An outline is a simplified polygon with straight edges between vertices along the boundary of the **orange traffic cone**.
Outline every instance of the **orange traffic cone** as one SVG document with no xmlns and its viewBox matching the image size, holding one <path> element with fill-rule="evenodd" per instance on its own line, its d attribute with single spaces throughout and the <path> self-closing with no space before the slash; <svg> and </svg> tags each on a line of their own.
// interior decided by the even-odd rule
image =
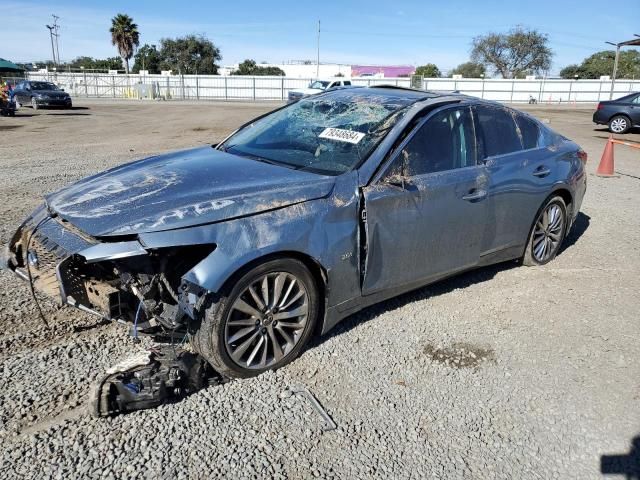
<svg viewBox="0 0 640 480">
<path fill-rule="evenodd" d="M 614 173 L 614 144 L 612 141 L 612 136 L 610 135 L 602 155 L 601 160 L 596 172 L 596 175 L 602 177 L 612 177 L 616 176 Z"/>
</svg>

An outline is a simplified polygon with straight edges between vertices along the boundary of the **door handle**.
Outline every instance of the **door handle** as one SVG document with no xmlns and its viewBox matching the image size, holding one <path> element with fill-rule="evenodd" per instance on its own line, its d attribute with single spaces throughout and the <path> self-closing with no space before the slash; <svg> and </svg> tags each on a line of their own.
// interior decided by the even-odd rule
<svg viewBox="0 0 640 480">
<path fill-rule="evenodd" d="M 484 199 L 487 195 L 487 191 L 482 189 L 471 189 L 470 192 L 462 197 L 463 200 L 472 202 L 477 201 Z"/>
<path fill-rule="evenodd" d="M 543 166 L 539 166 L 533 173 L 534 176 L 542 178 L 547 176 L 551 173 L 550 169 L 547 168 Z"/>
</svg>

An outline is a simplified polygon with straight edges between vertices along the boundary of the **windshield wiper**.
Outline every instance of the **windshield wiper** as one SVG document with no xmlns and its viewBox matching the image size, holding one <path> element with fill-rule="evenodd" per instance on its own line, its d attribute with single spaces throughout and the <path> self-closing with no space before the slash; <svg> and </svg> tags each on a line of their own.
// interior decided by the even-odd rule
<svg viewBox="0 0 640 480">
<path fill-rule="evenodd" d="M 241 152 L 230 152 L 229 150 L 236 146 L 235 145 L 231 145 L 223 148 L 223 152 L 228 152 L 233 154 L 265 163 L 278 166 L 285 166 L 293 168 L 298 169 L 296 165 L 285 163 L 287 162 L 280 162 L 269 159 L 256 155 L 240 151 Z"/>
</svg>

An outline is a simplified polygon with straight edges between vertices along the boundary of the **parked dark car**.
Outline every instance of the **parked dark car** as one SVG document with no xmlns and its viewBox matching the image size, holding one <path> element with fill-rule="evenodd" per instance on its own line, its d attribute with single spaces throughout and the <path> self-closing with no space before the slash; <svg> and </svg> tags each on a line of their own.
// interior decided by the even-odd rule
<svg viewBox="0 0 640 480">
<path fill-rule="evenodd" d="M 15 86 L 15 92 L 16 100 L 22 105 L 30 105 L 35 109 L 41 107 L 52 106 L 72 108 L 72 101 L 70 95 L 59 88 L 54 84 L 50 82 L 38 81 L 24 81 Z"/>
<path fill-rule="evenodd" d="M 388 87 L 334 90 L 305 98 L 249 122 L 218 145 L 160 155 L 126 164 L 85 179 L 48 196 L 18 229 L 9 244 L 8 267 L 37 289 L 102 318 L 129 320 L 145 331 L 164 331 L 189 337 L 195 349 L 222 375 L 245 378 L 285 364 L 298 356 L 311 336 L 325 333 L 345 317 L 369 305 L 469 269 L 519 258 L 526 265 L 544 265 L 555 257 L 580 208 L 586 188 L 585 153 L 575 144 L 525 113 L 475 98 Z"/>
<path fill-rule="evenodd" d="M 596 110 L 593 115 L 593 122 L 597 124 L 604 124 L 608 125 L 609 131 L 613 133 L 622 134 L 627 132 L 633 127 L 640 127 L 640 91 L 614 100 L 599 102 Z"/>
</svg>

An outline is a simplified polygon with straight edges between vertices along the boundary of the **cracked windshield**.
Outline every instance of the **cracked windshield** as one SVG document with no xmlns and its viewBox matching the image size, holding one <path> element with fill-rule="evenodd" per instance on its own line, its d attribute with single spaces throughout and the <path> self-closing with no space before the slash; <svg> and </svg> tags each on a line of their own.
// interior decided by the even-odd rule
<svg viewBox="0 0 640 480">
<path fill-rule="evenodd" d="M 249 125 L 227 140 L 220 148 L 226 152 L 292 168 L 330 175 L 336 175 L 354 168 L 365 159 L 386 133 L 398 120 L 411 102 L 405 97 L 390 95 L 336 91 L 316 97 L 304 99 L 290 106 L 277 111 Z"/>
</svg>

